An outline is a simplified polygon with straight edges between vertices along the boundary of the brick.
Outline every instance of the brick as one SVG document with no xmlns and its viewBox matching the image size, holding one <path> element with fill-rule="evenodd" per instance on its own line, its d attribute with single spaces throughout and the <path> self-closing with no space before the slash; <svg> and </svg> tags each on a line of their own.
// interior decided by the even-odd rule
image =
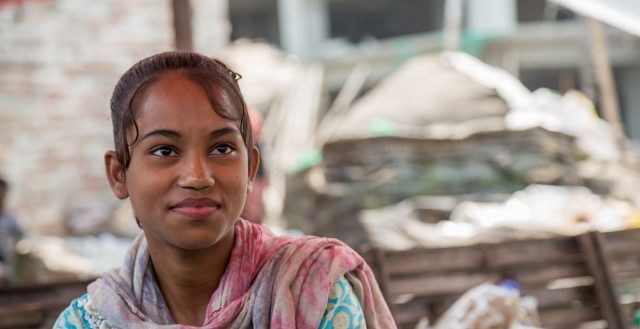
<svg viewBox="0 0 640 329">
<path fill-rule="evenodd" d="M 106 1 L 78 0 L 57 0 L 59 1 L 26 2 L 20 16 L 16 16 L 16 6 L 6 5 L 0 7 L 0 104 L 0 174 L 7 177 L 12 184 L 8 203 L 26 229 L 32 233 L 63 233 L 65 213 L 73 204 L 88 200 L 113 206 L 117 204 L 104 177 L 103 153 L 113 146 L 109 108 L 109 98 L 117 79 L 128 67 L 141 58 L 159 51 L 171 49 L 173 42 L 172 14 L 169 0 L 120 0 Z M 227 44 L 230 33 L 227 18 L 227 3 L 222 0 L 194 0 L 194 39 L 197 48 L 206 53 L 218 52 Z"/>
</svg>

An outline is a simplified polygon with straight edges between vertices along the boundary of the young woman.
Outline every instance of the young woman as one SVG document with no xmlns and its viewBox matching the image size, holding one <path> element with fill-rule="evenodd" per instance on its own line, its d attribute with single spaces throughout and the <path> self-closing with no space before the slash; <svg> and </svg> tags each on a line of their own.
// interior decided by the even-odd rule
<svg viewBox="0 0 640 329">
<path fill-rule="evenodd" d="M 106 176 L 116 197 L 130 199 L 136 219 L 143 230 L 131 247 L 122 267 L 105 274 L 88 286 L 88 293 L 75 300 L 59 317 L 55 328 L 396 328 L 369 267 L 359 255 L 337 240 L 316 237 L 292 238 L 275 236 L 266 228 L 239 218 L 259 164 L 258 150 L 254 147 L 246 106 L 237 83 L 239 76 L 219 61 L 191 52 L 166 52 L 139 61 L 123 75 L 115 87 L 110 104 L 116 151 L 105 152 Z"/>
</svg>

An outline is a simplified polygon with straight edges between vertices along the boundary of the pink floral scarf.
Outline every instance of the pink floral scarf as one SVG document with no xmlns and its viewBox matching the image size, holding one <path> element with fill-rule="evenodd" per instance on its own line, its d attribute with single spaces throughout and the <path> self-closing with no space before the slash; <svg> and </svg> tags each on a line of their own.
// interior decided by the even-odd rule
<svg viewBox="0 0 640 329">
<path fill-rule="evenodd" d="M 351 284 L 362 306 L 368 328 L 396 328 L 393 320 L 381 294 L 371 270 L 358 254 L 338 240 L 310 236 L 294 239 L 290 237 L 277 237 L 263 226 L 239 220 L 235 227 L 235 242 L 229 263 L 218 287 L 208 304 L 205 324 L 201 327 L 175 325 L 153 276 L 148 248 L 143 235 L 138 236 L 129 251 L 122 268 L 106 273 L 88 287 L 90 299 L 98 313 L 116 328 L 201 328 L 214 329 L 221 328 L 318 328 L 326 307 L 330 288 L 343 275 Z"/>
</svg>

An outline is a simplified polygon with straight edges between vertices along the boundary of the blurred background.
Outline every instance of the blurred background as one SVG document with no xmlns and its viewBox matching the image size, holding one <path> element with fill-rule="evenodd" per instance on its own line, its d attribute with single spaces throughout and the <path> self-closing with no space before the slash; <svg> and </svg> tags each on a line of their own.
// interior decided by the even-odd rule
<svg viewBox="0 0 640 329">
<path fill-rule="evenodd" d="M 113 147 L 108 99 L 119 76 L 140 58 L 169 49 L 193 50 L 225 60 L 238 73 L 262 155 L 263 169 L 243 215 L 283 234 L 310 234 L 340 238 L 369 258 L 400 325 L 409 328 L 432 325 L 456 299 L 466 290 L 484 282 L 496 282 L 524 269 L 554 273 L 519 291 L 538 297 L 541 327 L 576 328 L 592 323 L 597 327 L 631 327 L 640 296 L 640 254 L 635 246 L 640 240 L 638 141 L 640 137 L 640 4 L 635 0 L 197 0 L 0 0 L 0 175 L 7 183 L 5 203 L 0 202 L 0 273 L 5 287 L 0 292 L 0 315 L 6 315 L 6 328 L 46 326 L 57 309 L 99 273 L 119 265 L 130 241 L 138 232 L 128 204 L 113 197 L 104 175 L 103 153 Z M 438 249 L 440 259 L 454 259 L 463 248 L 505 248 L 513 257 L 540 256 L 535 250 L 566 251 L 565 244 L 571 245 L 571 257 L 562 254 L 557 268 L 550 263 L 495 265 L 483 254 L 480 263 L 461 268 L 420 258 Z M 454 268 L 469 276 L 444 291 L 425 287 L 445 286 L 426 280 L 438 265 L 448 270 L 438 278 L 450 276 Z M 591 277 L 563 288 L 563 299 L 543 299 L 558 280 Z M 388 272 L 389 261 L 411 253 L 405 264 L 427 262 L 406 272 Z M 37 307 L 8 308 L 28 296 L 58 296 Z M 510 247 L 514 243 L 541 243 L 519 249 Z M 477 276 L 476 270 L 496 276 Z M 566 270 L 567 263 L 581 270 Z"/>
</svg>

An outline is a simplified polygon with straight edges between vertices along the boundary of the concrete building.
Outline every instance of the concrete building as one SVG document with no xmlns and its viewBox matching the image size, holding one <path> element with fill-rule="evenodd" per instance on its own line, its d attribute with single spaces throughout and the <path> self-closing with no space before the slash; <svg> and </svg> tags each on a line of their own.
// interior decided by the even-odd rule
<svg viewBox="0 0 640 329">
<path fill-rule="evenodd" d="M 371 82 L 380 79 L 406 59 L 418 54 L 442 50 L 445 46 L 442 30 L 447 2 L 443 0 L 262 0 L 251 1 L 239 0 L 230 3 L 230 16 L 233 27 L 232 38 L 260 38 L 280 47 L 291 54 L 310 61 L 321 61 L 325 64 L 327 86 L 331 90 L 338 89 L 357 62 L 369 62 L 372 67 Z M 543 87 L 559 90 L 580 89 L 597 102 L 598 98 L 592 59 L 589 55 L 590 40 L 584 17 L 556 3 L 534 0 L 505 0 L 459 1 L 462 5 L 460 17 L 461 31 L 460 48 L 475 55 L 488 63 L 505 69 L 519 78 L 532 90 Z M 640 87 L 640 40 L 637 36 L 607 25 L 606 34 L 626 135 L 640 141 L 640 93 L 636 92 Z M 624 4 L 625 0 L 615 1 Z"/>
</svg>

